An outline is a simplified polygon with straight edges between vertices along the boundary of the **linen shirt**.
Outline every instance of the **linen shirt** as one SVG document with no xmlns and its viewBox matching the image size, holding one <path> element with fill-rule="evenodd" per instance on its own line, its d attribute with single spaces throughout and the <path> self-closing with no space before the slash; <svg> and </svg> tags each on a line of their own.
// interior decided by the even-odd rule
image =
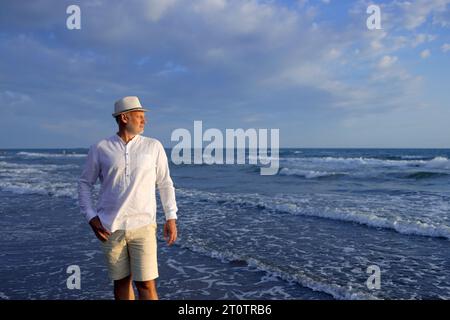
<svg viewBox="0 0 450 320">
<path fill-rule="evenodd" d="M 78 184 L 79 203 L 81 211 L 89 222 L 94 216 L 98 216 L 104 227 L 111 232 L 118 230 L 127 230 L 141 227 L 151 223 L 156 223 L 156 205 L 155 187 L 158 188 L 166 220 L 177 218 L 177 208 L 175 196 L 175 191 L 169 170 L 167 157 L 161 143 L 155 139 L 137 135 L 126 144 L 116 133 L 115 135 L 90 146 L 86 162 Z M 92 199 L 92 190 L 98 178 L 101 183 L 99 198 L 95 210 Z"/>
</svg>

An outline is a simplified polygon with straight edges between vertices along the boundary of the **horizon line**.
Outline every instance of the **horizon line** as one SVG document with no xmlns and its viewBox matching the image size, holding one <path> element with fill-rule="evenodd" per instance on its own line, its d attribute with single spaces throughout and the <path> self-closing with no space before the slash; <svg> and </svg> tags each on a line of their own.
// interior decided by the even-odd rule
<svg viewBox="0 0 450 320">
<path fill-rule="evenodd" d="M 297 147 L 290 146 L 286 147 L 280 147 L 277 149 L 450 149 L 450 145 L 449 147 L 321 147 L 323 146 L 315 147 Z M 43 150 L 48 149 L 46 150 L 67 149 L 89 149 L 89 147 L 9 147 L 7 148 L 0 148 L 0 150 Z M 172 149 L 173 147 L 164 146 L 165 149 Z M 190 148 L 191 150 L 195 150 L 197 148 Z M 221 148 L 225 150 L 230 148 Z M 271 150 L 271 148 L 267 148 L 267 150 Z M 232 149 L 238 149 L 237 147 Z M 248 147 L 243 149 L 249 149 Z"/>
</svg>

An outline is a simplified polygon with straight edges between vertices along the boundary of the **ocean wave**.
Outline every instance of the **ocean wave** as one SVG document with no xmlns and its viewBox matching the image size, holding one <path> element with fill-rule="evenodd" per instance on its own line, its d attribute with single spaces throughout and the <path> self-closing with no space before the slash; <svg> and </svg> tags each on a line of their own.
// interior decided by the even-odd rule
<svg viewBox="0 0 450 320">
<path fill-rule="evenodd" d="M 257 163 L 260 162 L 264 163 L 268 163 L 272 161 L 278 161 L 282 159 L 284 159 L 283 158 L 271 156 L 260 156 L 262 155 L 255 156 L 249 155 L 248 154 L 247 159 L 250 163 L 250 161 Z"/>
<path fill-rule="evenodd" d="M 387 178 L 414 179 L 418 180 L 425 179 L 440 178 L 450 175 L 450 162 L 447 157 L 438 156 L 427 160 L 385 160 L 373 158 L 366 158 L 322 157 L 285 158 L 281 163 L 279 175 L 284 176 L 297 176 L 309 179 L 327 177 L 339 177 L 346 176 L 350 178 L 367 179 Z M 417 169 L 417 173 L 412 171 Z"/>
<path fill-rule="evenodd" d="M 11 192 L 17 194 L 36 194 L 48 196 L 61 197 L 69 197 L 75 200 L 79 199 L 75 183 L 51 182 L 53 183 L 32 183 L 18 182 L 0 181 L 0 190 Z"/>
<path fill-rule="evenodd" d="M 424 160 L 428 159 L 428 157 L 419 155 L 403 155 L 398 158 L 403 159 L 408 159 L 406 160 L 415 159 L 420 159 Z"/>
<path fill-rule="evenodd" d="M 6 293 L 0 292 L 0 300 L 10 300 L 10 297 L 5 294 Z"/>
<path fill-rule="evenodd" d="M 27 152 L 18 152 L 16 155 L 29 158 L 58 158 L 62 157 L 64 158 L 69 157 L 73 157 L 77 158 L 86 157 L 87 155 L 88 154 L 68 153 L 45 153 Z"/>
<path fill-rule="evenodd" d="M 432 168 L 441 168 L 450 169 L 450 163 L 448 158 L 439 156 L 440 157 L 436 157 L 426 162 L 425 166 Z"/>
<path fill-rule="evenodd" d="M 417 171 L 419 172 L 410 173 L 405 176 L 406 179 L 412 179 L 419 180 L 423 179 L 440 178 L 449 176 L 449 174 L 447 173 L 439 172 L 421 171 Z"/>
<path fill-rule="evenodd" d="M 14 163 L 10 162 L 0 161 L 0 170 L 3 169 L 7 169 L 19 172 L 22 170 L 38 170 L 34 172 L 42 172 L 51 170 L 72 169 L 78 169 L 79 167 L 78 165 L 74 164 L 32 164 Z"/>
<path fill-rule="evenodd" d="M 435 168 L 450 168 L 450 163 L 448 158 L 439 156 L 429 160 L 418 159 L 404 160 L 394 160 L 373 158 L 357 157 L 308 157 L 286 158 L 281 158 L 289 163 L 309 163 L 351 166 L 379 166 L 396 167 L 425 166 Z"/>
<path fill-rule="evenodd" d="M 324 211 L 322 212 L 306 212 L 297 206 L 282 205 L 270 206 L 269 204 L 268 209 L 277 211 L 316 217 L 340 221 L 356 223 L 373 228 L 381 228 L 395 231 L 401 234 L 410 235 L 426 236 L 430 237 L 450 239 L 450 227 L 443 225 L 433 225 L 419 221 L 406 221 L 402 219 L 397 219 L 395 220 L 377 216 L 373 214 L 367 214 L 331 212 Z"/>
<path fill-rule="evenodd" d="M 237 194 L 220 194 L 202 191 L 184 190 L 176 190 L 180 195 L 195 199 L 195 201 L 202 200 L 217 202 L 221 205 L 237 205 L 245 208 L 252 207 L 274 213 L 286 213 L 327 219 L 345 222 L 356 223 L 373 228 L 381 228 L 395 231 L 401 234 L 425 236 L 445 239 L 450 240 L 450 226 L 439 224 L 436 225 L 418 220 L 414 221 L 405 220 L 398 217 L 392 218 L 381 217 L 371 213 L 360 213 L 321 209 L 315 209 L 305 208 L 304 203 L 296 203 L 288 199 L 280 197 L 269 197 L 256 194 L 239 195 Z"/>
<path fill-rule="evenodd" d="M 18 177 L 16 176 L 43 174 L 45 174 L 45 172 L 36 168 L 14 168 L 0 167 L 0 172 L 2 176 L 7 176 L 13 178 Z"/>
<path fill-rule="evenodd" d="M 374 300 L 379 298 L 372 295 L 352 289 L 325 282 L 325 281 L 319 279 L 315 276 L 310 276 L 298 270 L 282 270 L 284 268 L 255 258 L 232 252 L 228 250 L 222 250 L 211 248 L 202 243 L 187 241 L 183 239 L 183 240 L 179 242 L 181 247 L 226 262 L 241 261 L 245 261 L 248 266 L 252 267 L 265 272 L 269 275 L 277 277 L 283 280 L 295 282 L 314 291 L 321 292 L 328 294 L 339 300 Z"/>
<path fill-rule="evenodd" d="M 323 171 L 305 170 L 297 169 L 285 168 L 281 168 L 278 174 L 280 175 L 293 176 L 291 175 L 303 177 L 309 179 L 317 178 L 330 177 L 336 177 L 346 175 L 346 173 L 328 172 Z"/>
<path fill-rule="evenodd" d="M 388 229 L 393 230 L 401 234 L 410 235 L 428 236 L 429 237 L 444 238 L 450 241 L 450 227 L 443 225 L 433 225 L 419 221 L 407 221 L 400 219 L 393 220 L 386 218 L 377 216 L 373 214 L 366 214 L 331 212 L 324 211 L 322 212 L 306 212 L 296 205 L 287 205 L 283 204 L 274 206 L 269 204 L 264 205 L 264 207 L 270 210 L 289 213 L 322 218 L 333 220 L 356 223 L 370 227 Z"/>
</svg>

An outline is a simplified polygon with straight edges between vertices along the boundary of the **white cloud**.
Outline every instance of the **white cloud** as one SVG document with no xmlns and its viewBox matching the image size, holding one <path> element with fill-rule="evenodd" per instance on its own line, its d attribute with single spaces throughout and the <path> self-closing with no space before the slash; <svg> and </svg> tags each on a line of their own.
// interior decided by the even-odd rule
<svg viewBox="0 0 450 320">
<path fill-rule="evenodd" d="M 215 60 L 219 61 L 222 60 L 227 56 L 222 48 L 211 48 L 206 51 L 206 57 L 211 60 Z"/>
<path fill-rule="evenodd" d="M 170 61 L 167 61 L 165 65 L 163 70 L 159 71 L 156 75 L 161 76 L 167 76 L 167 75 L 183 73 L 187 72 L 188 70 L 185 66 L 179 65 Z"/>
<path fill-rule="evenodd" d="M 448 43 L 444 43 L 446 44 L 443 44 L 441 48 L 444 53 L 446 53 L 446 52 L 450 51 L 450 44 Z"/>
<path fill-rule="evenodd" d="M 416 47 L 426 42 L 430 42 L 435 40 L 438 37 L 435 35 L 420 33 L 421 34 L 416 35 L 415 39 L 412 41 L 411 45 L 412 47 Z"/>
<path fill-rule="evenodd" d="M 370 43 L 371 49 L 373 49 L 375 51 L 381 51 L 386 48 L 385 47 L 383 44 L 383 40 L 386 38 L 387 34 L 387 32 L 383 31 L 379 32 L 371 32 L 370 35 L 373 35 Z"/>
<path fill-rule="evenodd" d="M 163 0 L 165 1 L 157 0 L 147 0 L 145 4 L 146 4 L 145 12 L 148 19 L 153 22 L 156 22 L 161 19 L 168 10 L 173 6 L 174 6 L 177 0 Z"/>
<path fill-rule="evenodd" d="M 333 48 L 326 53 L 325 57 L 331 60 L 333 60 L 339 58 L 342 54 L 342 53 L 339 49 Z"/>
<path fill-rule="evenodd" d="M 431 55 L 431 51 L 428 49 L 423 50 L 420 54 L 421 58 L 425 59 L 429 57 Z"/>
<path fill-rule="evenodd" d="M 276 1 L 263 1 L 249 0 L 183 1 L 171 0 L 167 2 L 148 1 L 146 6 L 130 2 L 130 6 L 120 6 L 121 10 L 100 10 L 83 46 L 87 47 L 91 45 L 113 54 L 116 64 L 106 65 L 97 73 L 86 67 L 87 63 L 79 59 L 86 77 L 101 83 L 107 79 L 123 86 L 134 85 L 139 82 L 138 89 L 151 88 L 162 93 L 154 93 L 155 97 L 164 96 L 161 86 L 167 83 L 170 88 L 170 103 L 182 103 L 195 105 L 200 100 L 204 101 L 204 92 L 218 100 L 217 105 L 226 105 L 229 100 L 260 96 L 267 92 L 282 90 L 293 97 L 298 97 L 300 92 L 304 92 L 312 104 L 326 96 L 327 103 L 322 103 L 324 107 L 369 108 L 375 106 L 380 109 L 394 104 L 385 102 L 391 94 L 390 89 L 400 79 L 409 80 L 396 87 L 396 95 L 406 99 L 411 91 L 410 75 L 402 69 L 395 52 L 398 48 L 410 46 L 410 37 L 393 37 L 387 29 L 368 32 L 366 28 L 338 28 L 320 20 L 317 9 L 310 9 L 310 3 L 305 3 L 305 8 L 292 10 Z M 130 59 L 135 62 L 132 66 L 140 72 L 138 79 L 120 79 Z M 175 82 L 187 72 L 193 76 L 188 83 Z M 111 29 L 105 28 L 110 21 L 121 21 Z M 173 90 L 180 90 L 183 99 L 178 99 Z M 428 41 L 430 37 L 420 35 L 418 41 Z M 221 86 L 213 85 L 216 79 L 220 79 Z M 310 27 L 317 18 L 315 31 Z M 399 105 L 406 105 L 399 99 L 394 101 Z M 353 80 L 354 73 L 358 74 L 358 81 Z M 104 92 L 111 92 L 109 83 Z M 101 82 L 98 74 L 105 75 Z M 297 103 L 294 98 L 289 103 Z M 135 10 L 144 7 L 148 10 Z M 122 17 L 134 17 L 129 20 Z M 203 90 L 191 90 L 199 87 Z M 361 16 L 366 17 L 365 10 Z M 79 57 L 75 54 L 67 56 Z M 185 98 L 188 91 L 189 98 Z"/>
<path fill-rule="evenodd" d="M 416 0 L 415 2 L 403 1 L 396 1 L 392 3 L 399 7 L 403 11 L 402 14 L 403 24 L 406 29 L 413 30 L 419 27 L 425 23 L 431 15 L 433 20 L 437 19 L 441 14 L 447 10 L 447 6 L 450 2 L 450 0 Z"/>
<path fill-rule="evenodd" d="M 62 119 L 55 120 L 47 119 L 44 120 L 38 124 L 39 128 L 45 131 L 56 134 L 60 135 L 65 138 L 70 137 L 75 138 L 80 136 L 80 132 L 84 132 L 92 136 L 97 137 L 103 136 L 105 131 L 107 122 L 99 119 L 90 118 L 88 119 L 76 119 L 76 121 L 73 119 L 62 120 Z"/>
<path fill-rule="evenodd" d="M 195 11 L 200 12 L 211 12 L 223 10 L 226 6 L 228 1 L 224 0 L 198 0 L 194 3 L 193 7 Z"/>
<path fill-rule="evenodd" d="M 30 103 L 32 101 L 29 95 L 24 93 L 14 91 L 6 90 L 2 92 L 0 92 L 0 105 L 6 109 L 15 109 Z"/>
<path fill-rule="evenodd" d="M 381 68 L 388 68 L 392 66 L 398 59 L 398 58 L 399 57 L 386 55 L 382 57 L 378 64 L 378 67 Z"/>
</svg>

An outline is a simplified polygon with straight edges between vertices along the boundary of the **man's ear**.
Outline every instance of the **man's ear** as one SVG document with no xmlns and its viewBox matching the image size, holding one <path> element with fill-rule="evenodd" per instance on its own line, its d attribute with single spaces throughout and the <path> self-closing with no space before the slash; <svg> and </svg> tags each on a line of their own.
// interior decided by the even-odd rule
<svg viewBox="0 0 450 320">
<path fill-rule="evenodd" d="M 125 123 L 129 122 L 128 121 L 128 117 L 127 114 L 121 114 L 120 117 L 121 115 L 121 120 Z"/>
</svg>

